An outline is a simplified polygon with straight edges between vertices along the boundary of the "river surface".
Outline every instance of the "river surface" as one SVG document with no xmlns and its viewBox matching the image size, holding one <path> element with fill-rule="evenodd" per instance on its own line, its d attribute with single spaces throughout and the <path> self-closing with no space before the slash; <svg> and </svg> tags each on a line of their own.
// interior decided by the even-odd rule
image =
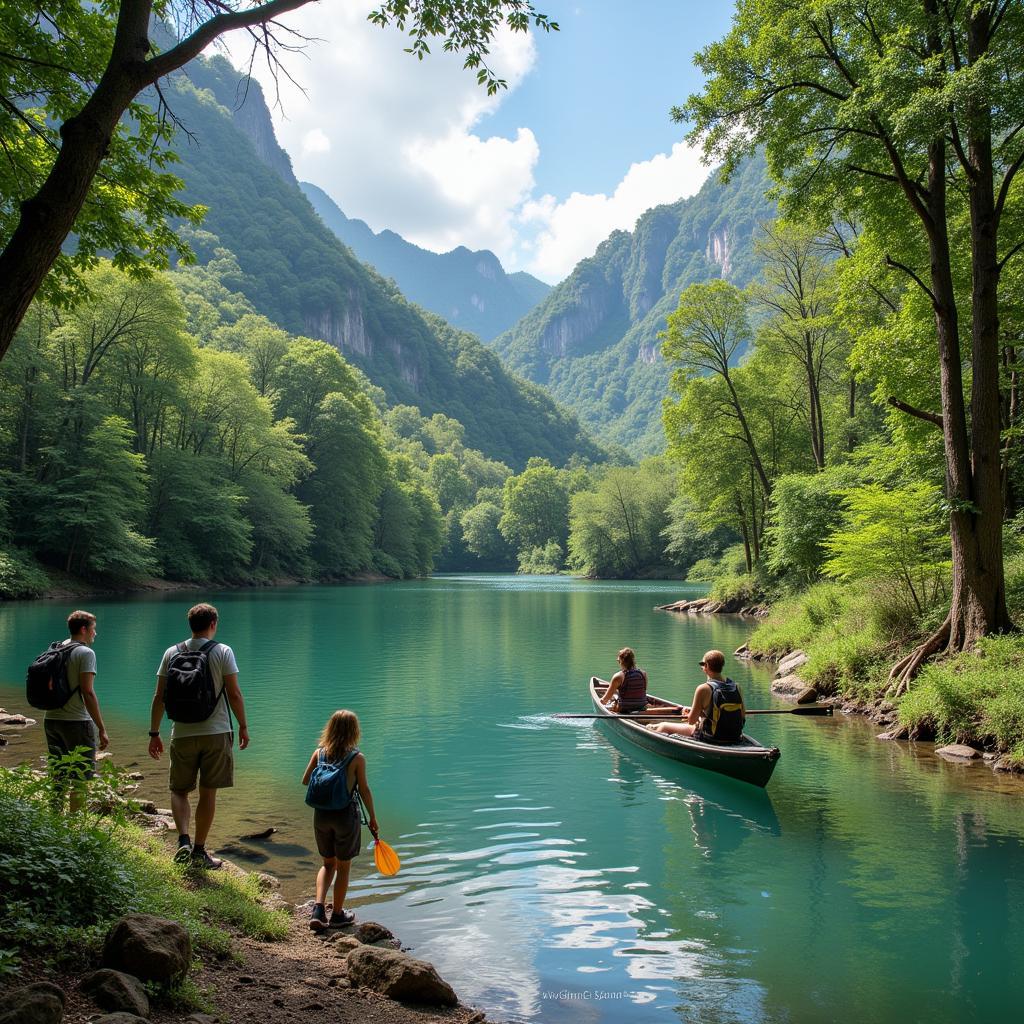
<svg viewBox="0 0 1024 1024">
<path fill-rule="evenodd" d="M 350 904 L 360 917 L 382 921 L 494 1020 L 587 1024 L 618 1022 L 955 1022 L 1019 1019 L 1024 980 L 1024 786 L 982 768 L 947 765 L 929 746 L 879 742 L 863 720 L 778 717 L 751 719 L 751 733 L 783 754 L 767 792 L 663 761 L 587 721 L 555 722 L 550 711 L 589 711 L 585 685 L 590 674 L 611 675 L 618 646 L 633 645 L 658 694 L 689 703 L 705 649 L 734 650 L 750 626 L 734 617 L 683 617 L 651 611 L 655 604 L 698 593 L 687 585 L 500 576 L 452 576 L 401 584 L 232 591 L 211 595 L 221 612 L 220 638 L 235 649 L 252 732 L 251 748 L 236 755 L 236 789 L 223 794 L 211 844 L 281 876 L 288 898 L 308 899 L 318 859 L 299 779 L 324 719 L 339 705 L 357 710 L 382 833 L 402 857 L 402 872 L 388 880 L 375 873 L 367 847 L 354 868 Z M 98 617 L 98 688 L 117 762 L 148 770 L 141 794 L 166 804 L 162 767 L 148 766 L 144 753 L 154 675 L 163 647 L 185 637 L 185 610 L 198 596 L 173 594 L 84 602 Z M 0 605 L 0 706 L 24 711 L 20 681 L 32 656 L 62 634 L 63 604 L 36 602 Z M 770 671 L 730 660 L 726 670 L 744 686 L 748 707 L 771 706 Z M 11 742 L 4 761 L 36 752 L 42 731 L 35 727 Z M 267 842 L 237 843 L 240 834 L 269 826 L 281 830 Z"/>
</svg>

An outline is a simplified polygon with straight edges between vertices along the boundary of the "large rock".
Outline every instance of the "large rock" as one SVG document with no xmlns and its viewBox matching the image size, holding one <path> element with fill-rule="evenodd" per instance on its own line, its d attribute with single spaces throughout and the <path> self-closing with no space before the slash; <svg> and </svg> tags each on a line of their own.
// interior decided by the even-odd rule
<svg viewBox="0 0 1024 1024">
<path fill-rule="evenodd" d="M 191 942 L 187 931 L 176 922 L 146 914 L 131 914 L 119 919 L 110 929 L 104 942 L 103 965 L 135 976 L 143 981 L 167 982 L 182 978 L 188 972 L 192 958 Z"/>
<path fill-rule="evenodd" d="M 817 703 L 818 695 L 816 688 L 808 686 L 796 696 L 796 703 L 800 705 Z"/>
<path fill-rule="evenodd" d="M 792 674 L 808 661 L 808 657 L 802 650 L 796 650 L 780 660 L 777 670 L 775 674 L 775 678 L 781 678 Z"/>
<path fill-rule="evenodd" d="M 433 965 L 398 951 L 370 946 L 363 946 L 350 952 L 346 961 L 351 985 L 370 988 L 392 999 L 404 1002 L 435 1006 L 455 1006 L 458 1001 L 455 992 L 438 974 Z"/>
<path fill-rule="evenodd" d="M 778 695 L 793 698 L 799 695 L 807 688 L 806 683 L 799 678 L 796 674 L 790 674 L 780 678 L 774 679 L 771 684 L 771 691 Z"/>
<path fill-rule="evenodd" d="M 0 1024 L 59 1024 L 63 1017 L 66 994 L 57 986 L 48 982 L 37 982 L 17 989 L 4 996 L 0 1004 Z"/>
<path fill-rule="evenodd" d="M 134 976 L 115 970 L 104 968 L 92 973 L 83 978 L 81 984 L 82 991 L 89 995 L 100 1008 L 111 1012 L 122 1011 L 137 1015 L 144 1018 L 149 1016 L 149 999 L 140 981 Z"/>
<path fill-rule="evenodd" d="M 936 755 L 952 761 L 964 761 L 976 759 L 981 757 L 981 753 L 974 748 L 963 744 L 949 744 L 935 750 Z"/>
</svg>

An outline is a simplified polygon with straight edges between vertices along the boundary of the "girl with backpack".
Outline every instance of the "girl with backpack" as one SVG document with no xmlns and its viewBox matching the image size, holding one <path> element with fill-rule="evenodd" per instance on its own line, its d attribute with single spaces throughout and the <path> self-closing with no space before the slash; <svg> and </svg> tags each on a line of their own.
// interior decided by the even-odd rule
<svg viewBox="0 0 1024 1024">
<path fill-rule="evenodd" d="M 352 859 L 360 852 L 361 828 L 359 801 L 364 801 L 369 817 L 369 828 L 375 839 L 378 831 L 371 791 L 367 781 L 365 756 L 356 748 L 361 734 L 357 716 L 350 710 L 338 710 L 332 714 L 324 728 L 317 749 L 313 752 L 302 779 L 307 788 L 306 802 L 314 808 L 313 824 L 318 850 L 323 860 L 316 882 L 316 896 L 309 927 L 314 930 L 345 927 L 354 923 L 355 915 L 344 908 Z M 332 915 L 327 921 L 325 904 L 332 881 L 334 886 Z"/>
</svg>

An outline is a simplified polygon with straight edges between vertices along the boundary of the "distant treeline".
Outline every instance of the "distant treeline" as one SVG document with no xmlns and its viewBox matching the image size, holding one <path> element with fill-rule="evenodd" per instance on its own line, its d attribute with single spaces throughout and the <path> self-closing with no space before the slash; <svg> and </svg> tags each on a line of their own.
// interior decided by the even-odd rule
<svg viewBox="0 0 1024 1024">
<path fill-rule="evenodd" d="M 291 335 L 255 312 L 232 284 L 241 274 L 232 254 L 221 249 L 210 263 L 136 281 L 106 262 L 85 274 L 89 297 L 70 311 L 38 303 L 24 323 L 0 374 L 0 594 L 15 596 L 45 592 L 50 568 L 115 586 L 153 577 L 199 582 L 257 582 L 283 578 L 342 579 L 373 572 L 401 579 L 443 569 L 558 571 L 567 566 L 593 575 L 630 575 L 674 570 L 663 539 L 674 476 L 663 467 L 596 467 L 574 462 L 562 469 L 535 457 L 521 474 L 465 445 L 463 424 L 439 413 L 427 418 L 410 405 L 388 407 L 383 392 L 323 341 Z"/>
</svg>

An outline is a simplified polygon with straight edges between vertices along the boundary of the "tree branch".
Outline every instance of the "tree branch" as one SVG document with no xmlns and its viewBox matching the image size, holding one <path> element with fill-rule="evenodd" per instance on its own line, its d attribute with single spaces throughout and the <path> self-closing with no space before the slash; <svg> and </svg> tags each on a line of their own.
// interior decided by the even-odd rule
<svg viewBox="0 0 1024 1024">
<path fill-rule="evenodd" d="M 249 28 L 272 20 L 280 15 L 307 5 L 312 0 L 272 0 L 253 8 L 216 15 L 202 24 L 190 35 L 169 50 L 156 56 L 145 62 L 147 84 L 151 84 L 187 63 L 201 53 L 207 46 L 224 33 L 241 28 Z"/>
<path fill-rule="evenodd" d="M 940 429 L 944 427 L 943 419 L 941 415 L 916 408 L 892 396 L 887 398 L 887 403 L 892 407 L 907 414 L 939 427 Z"/>
<path fill-rule="evenodd" d="M 929 297 L 934 305 L 939 305 L 937 298 L 930 288 L 926 285 L 913 269 L 899 262 L 894 260 L 886 253 L 885 262 L 888 268 L 900 270 L 907 274 Z"/>
</svg>

